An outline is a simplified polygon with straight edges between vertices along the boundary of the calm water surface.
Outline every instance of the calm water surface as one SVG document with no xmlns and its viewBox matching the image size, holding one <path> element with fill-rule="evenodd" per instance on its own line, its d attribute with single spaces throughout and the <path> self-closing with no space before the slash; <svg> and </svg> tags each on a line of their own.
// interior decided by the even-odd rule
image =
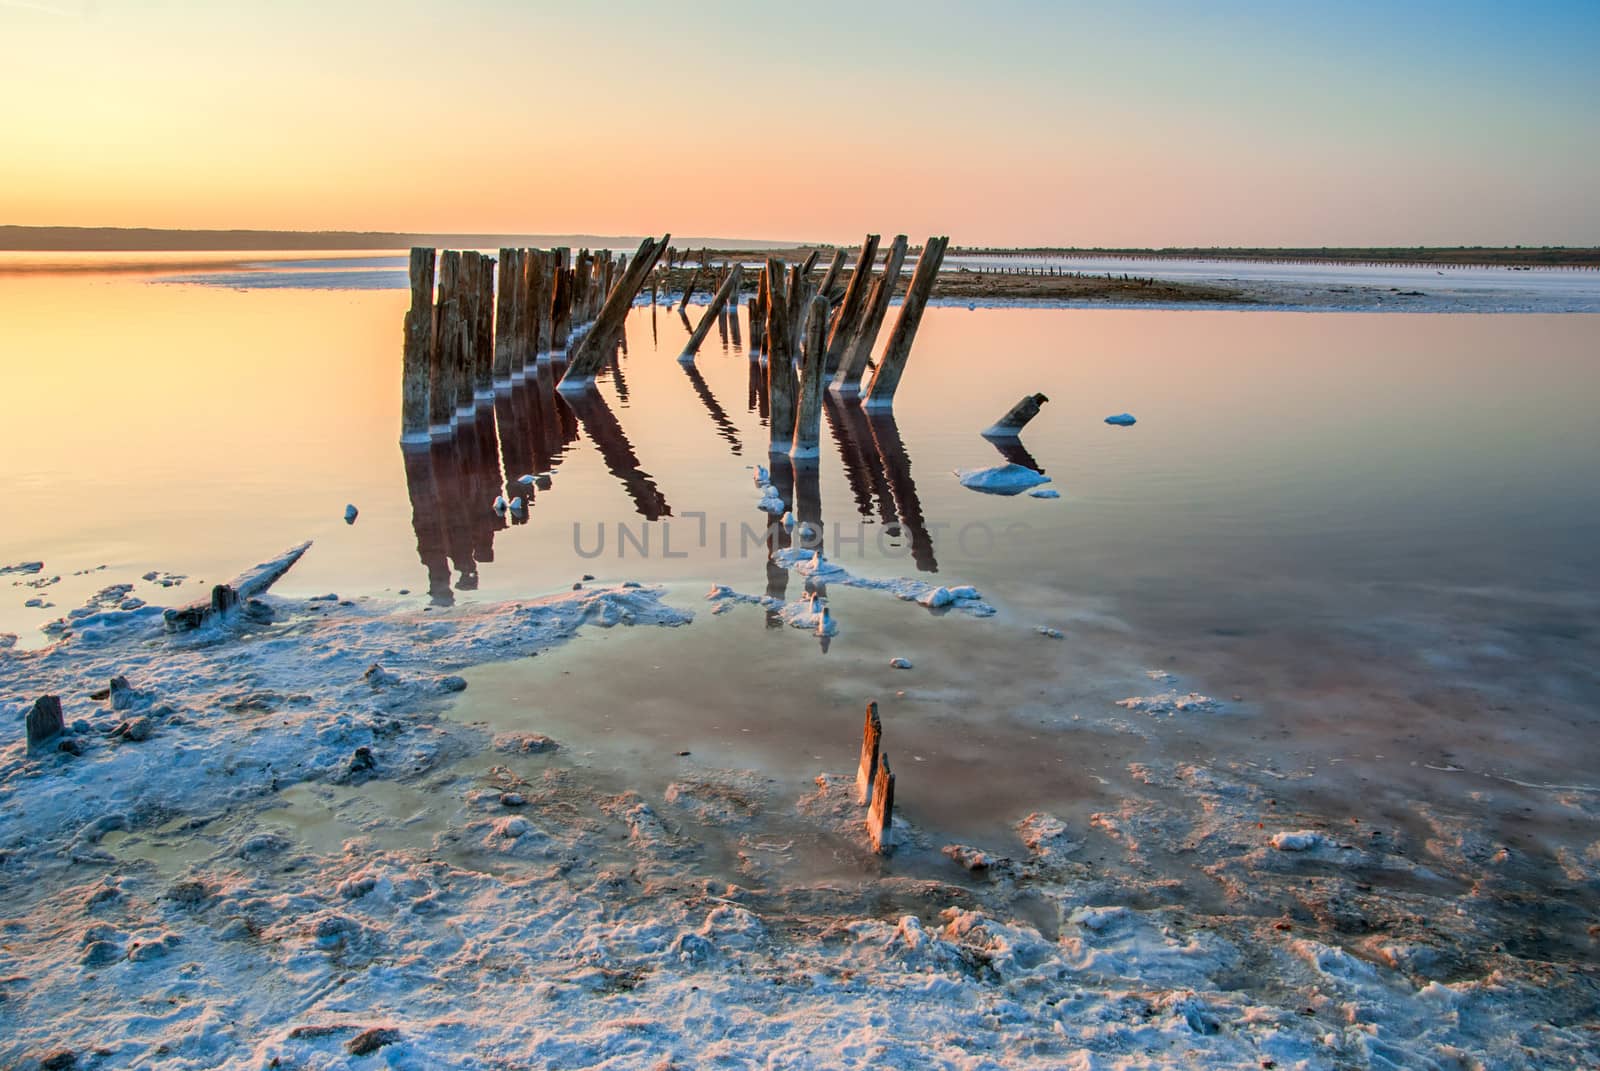
<svg viewBox="0 0 1600 1071">
<path fill-rule="evenodd" d="M 757 766 L 788 782 L 852 764 L 863 699 L 881 698 L 909 814 L 963 833 L 1046 804 L 1065 810 L 1103 805 L 1135 760 L 1152 753 L 1250 763 L 1346 801 L 1359 794 L 1469 801 L 1478 789 L 1539 793 L 1511 783 L 1596 785 L 1596 674 L 1600 317 L 940 308 L 928 310 L 893 422 L 868 420 L 852 407 L 830 407 L 819 469 L 796 489 L 826 524 L 832 556 L 858 574 L 976 584 L 1001 612 L 989 621 L 934 614 L 875 592 L 830 591 L 841 633 L 827 646 L 746 606 L 683 629 L 597 633 L 539 659 L 476 671 L 461 716 L 548 730 L 594 762 L 665 783 L 683 760 Z M 535 381 L 499 397 L 456 442 L 405 455 L 397 444 L 403 292 L 379 288 L 177 283 L 126 272 L 0 275 L 5 390 L 0 397 L 0 565 L 35 558 L 60 583 L 35 589 L 0 576 L 0 627 L 37 646 L 41 626 L 104 586 L 162 569 L 190 578 L 174 590 L 136 581 L 134 594 L 169 604 L 307 537 L 316 547 L 277 589 L 281 595 L 380 594 L 438 606 L 563 591 L 582 576 L 669 582 L 674 603 L 704 611 L 708 583 L 799 597 L 800 578 L 769 576 L 763 548 L 739 542 L 740 525 L 762 526 L 750 466 L 768 463 L 762 401 L 734 332 L 713 333 L 693 371 L 673 361 L 689 329 L 674 309 L 634 310 L 625 354 L 591 400 L 572 406 Z M 1026 460 L 1050 475 L 1061 499 L 983 496 L 960 487 L 951 471 L 1004 460 L 977 432 L 1034 390 L 1051 399 L 1024 437 Z M 1113 700 L 1177 687 L 1228 700 L 1224 713 L 1157 720 L 1114 707 Z M 497 519 L 490 502 L 522 473 L 544 474 L 524 523 Z M 334 270 L 361 275 L 381 262 L 358 258 Z M 1139 422 L 1123 430 L 1102 419 L 1125 410 Z"/>
</svg>

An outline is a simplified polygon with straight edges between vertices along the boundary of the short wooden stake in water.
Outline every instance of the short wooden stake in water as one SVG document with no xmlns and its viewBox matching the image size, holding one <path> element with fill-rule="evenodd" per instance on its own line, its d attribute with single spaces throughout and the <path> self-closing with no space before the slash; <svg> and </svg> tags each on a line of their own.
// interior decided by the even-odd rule
<svg viewBox="0 0 1600 1071">
<path fill-rule="evenodd" d="M 993 425 L 981 433 L 985 437 L 991 439 L 1009 439 L 1016 438 L 1024 427 L 1040 412 L 1042 405 L 1049 400 L 1043 393 L 1035 393 L 1024 397 Z"/>
<path fill-rule="evenodd" d="M 904 300 L 871 383 L 866 404 L 870 408 L 885 408 L 892 405 L 894 394 L 902 377 L 921 318 L 938 275 L 949 239 L 945 237 L 930 237 L 923 248 Z"/>
<path fill-rule="evenodd" d="M 736 295 L 742 282 L 742 267 L 735 264 L 715 294 L 685 346 L 678 360 L 683 363 L 692 363 L 700 346 L 708 335 L 711 328 L 716 322 L 732 296 Z"/>
<path fill-rule="evenodd" d="M 873 851 L 884 855 L 892 846 L 892 823 L 895 777 L 891 769 L 887 752 L 880 755 L 866 824 Z"/>
<path fill-rule="evenodd" d="M 868 702 L 866 709 L 863 737 L 856 780 L 856 802 L 864 806 L 870 802 L 877 773 L 882 732 L 881 720 L 876 702 Z"/>
<path fill-rule="evenodd" d="M 27 746 L 30 750 L 40 748 L 50 743 L 64 731 L 64 723 L 61 702 L 57 695 L 44 695 L 36 699 L 26 716 L 25 726 Z"/>
<path fill-rule="evenodd" d="M 403 363 L 402 408 L 402 443 L 429 442 L 429 420 L 431 351 L 433 343 L 433 298 L 435 263 L 435 252 L 433 248 L 415 247 L 410 252 L 409 275 L 411 290 L 411 305 L 405 317 Z"/>
<path fill-rule="evenodd" d="M 825 387 L 824 372 L 828 303 L 826 298 L 819 294 L 811 299 L 804 347 L 795 430 L 791 455 L 798 463 L 816 459 L 819 453 L 821 412 Z"/>
</svg>

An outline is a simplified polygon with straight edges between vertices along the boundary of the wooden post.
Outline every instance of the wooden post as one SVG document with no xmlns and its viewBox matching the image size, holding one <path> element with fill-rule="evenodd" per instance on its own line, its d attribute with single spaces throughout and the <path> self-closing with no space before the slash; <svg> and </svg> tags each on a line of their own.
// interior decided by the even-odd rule
<svg viewBox="0 0 1600 1071">
<path fill-rule="evenodd" d="M 644 239 L 628 270 L 608 297 L 595 319 L 594 325 L 578 346 L 559 386 L 566 391 L 587 389 L 614 347 L 633 302 L 666 247 L 668 235 L 659 240 Z"/>
<path fill-rule="evenodd" d="M 54 695 L 43 695 L 35 700 L 25 718 L 25 727 L 27 747 L 30 751 L 42 748 L 60 736 L 65 729 L 60 698 Z"/>
<path fill-rule="evenodd" d="M 456 347 L 461 343 L 455 330 L 461 260 L 461 253 L 448 250 L 440 254 L 438 269 L 438 292 L 434 315 L 433 344 L 430 350 L 430 392 L 429 411 L 431 436 L 446 436 L 450 434 L 455 406 L 457 365 Z"/>
<path fill-rule="evenodd" d="M 757 295 L 753 294 L 746 300 L 746 307 L 748 318 L 748 338 L 747 355 L 752 362 L 759 361 L 759 351 L 758 338 L 760 326 L 760 315 L 758 309 L 759 304 Z"/>
<path fill-rule="evenodd" d="M 828 303 L 825 297 L 819 294 L 810 301 L 797 413 L 791 456 L 800 464 L 817 459 L 819 452 L 821 412 L 825 386 L 823 369 L 825 355 Z"/>
<path fill-rule="evenodd" d="M 551 352 L 566 351 L 569 342 L 572 323 L 573 291 L 573 271 L 569 267 L 556 268 L 552 300 L 552 319 Z"/>
<path fill-rule="evenodd" d="M 1043 393 L 1035 393 L 1024 397 L 993 425 L 981 433 L 985 437 L 991 439 L 1012 439 L 1017 437 L 1021 431 L 1039 412 L 1042 405 L 1049 400 Z"/>
<path fill-rule="evenodd" d="M 830 378 L 837 374 L 844 357 L 846 348 L 866 298 L 872 275 L 872 269 L 880 239 L 878 235 L 869 234 L 864 241 L 843 299 L 833 323 L 828 342 L 826 373 Z"/>
<path fill-rule="evenodd" d="M 867 805 L 871 800 L 878 767 L 882 728 L 878 707 L 874 700 L 867 704 L 861 749 L 856 780 L 856 800 L 859 805 Z"/>
<path fill-rule="evenodd" d="M 892 819 L 895 779 L 887 754 L 880 755 L 866 824 L 873 851 L 885 855 L 892 846 Z"/>
<path fill-rule="evenodd" d="M 429 441 L 430 370 L 433 341 L 433 298 L 435 267 L 435 252 L 433 248 L 417 247 L 410 251 L 409 274 L 411 289 L 411 305 L 405 317 L 403 362 L 402 407 L 402 443 L 425 443 Z"/>
<path fill-rule="evenodd" d="M 715 294 L 697 326 L 687 342 L 679 358 L 680 362 L 688 364 L 693 362 L 700 346 L 709 333 L 713 324 L 717 322 L 731 296 L 736 294 L 742 281 L 742 266 L 735 265 Z"/>
<path fill-rule="evenodd" d="M 475 270 L 476 298 L 472 308 L 473 363 L 472 368 L 473 406 L 475 412 L 477 402 L 493 399 L 494 385 L 494 315 L 495 293 L 495 260 L 478 253 Z"/>
<path fill-rule="evenodd" d="M 782 263 L 776 259 L 768 259 L 767 266 L 770 301 L 767 311 L 766 331 L 768 348 L 767 379 L 770 402 L 770 452 L 787 456 L 792 445 L 795 415 L 795 379 L 793 355 L 790 345 L 790 333 L 787 321 L 787 302 L 784 290 L 784 271 Z"/>
<path fill-rule="evenodd" d="M 836 250 L 832 259 L 819 285 L 818 292 L 831 300 L 833 289 L 841 272 L 846 256 L 845 250 L 841 248 Z"/>
<path fill-rule="evenodd" d="M 832 389 L 842 394 L 853 394 L 859 391 L 871 354 L 897 284 L 907 247 L 907 239 L 903 234 L 895 237 L 886 260 L 883 274 L 876 279 L 847 345 L 838 375 L 832 384 Z"/>
<path fill-rule="evenodd" d="M 501 248 L 499 252 L 497 279 L 497 299 L 495 303 L 495 316 L 494 349 L 492 374 L 494 386 L 509 385 L 512 373 L 513 352 L 516 347 L 521 277 L 519 269 L 518 250 L 511 248 Z"/>
<path fill-rule="evenodd" d="M 925 244 L 882 357 L 874 374 L 865 404 L 872 409 L 892 406 L 894 394 L 902 377 L 921 318 L 938 275 L 949 239 L 945 237 L 930 237 Z"/>
<path fill-rule="evenodd" d="M 679 305 L 679 312 L 685 312 L 702 272 L 702 267 L 697 265 L 691 273 L 688 281 L 685 286 Z"/>
<path fill-rule="evenodd" d="M 541 357 L 550 354 L 553 348 L 554 306 L 557 277 L 558 253 L 551 251 L 539 254 L 538 320 L 537 335 L 535 347 L 536 354 Z"/>
<path fill-rule="evenodd" d="M 767 337 L 767 319 L 770 300 L 771 280 L 767 269 L 764 265 L 758 279 L 755 297 L 756 303 L 755 308 L 756 318 L 752 325 L 752 347 L 758 353 L 765 356 L 769 349 Z"/>
</svg>

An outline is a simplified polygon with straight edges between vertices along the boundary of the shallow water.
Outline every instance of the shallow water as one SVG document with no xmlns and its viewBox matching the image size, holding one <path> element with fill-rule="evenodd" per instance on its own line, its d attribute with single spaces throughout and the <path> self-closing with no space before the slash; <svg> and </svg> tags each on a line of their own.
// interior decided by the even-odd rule
<svg viewBox="0 0 1600 1071">
<path fill-rule="evenodd" d="M 701 617 L 688 630 L 596 633 L 537 660 L 476 670 L 457 716 L 551 733 L 595 765 L 666 785 L 684 760 L 761 769 L 787 787 L 853 764 L 864 700 L 881 700 L 905 813 L 936 828 L 976 838 L 1039 806 L 1082 814 L 1118 796 L 1131 762 L 1158 755 L 1254 765 L 1334 809 L 1359 801 L 1404 822 L 1407 800 L 1441 800 L 1514 825 L 1555 786 L 1596 787 L 1595 566 L 1600 538 L 1598 318 L 1583 316 L 1464 316 L 931 308 L 892 423 L 830 406 L 819 467 L 796 486 L 801 514 L 825 522 L 829 555 L 857 574 L 976 584 L 1000 613 L 990 620 L 935 614 L 875 591 L 831 590 L 840 633 L 826 645 L 745 605 L 716 617 L 700 597 L 710 582 L 798 599 L 803 580 L 769 571 L 753 483 L 750 466 L 768 463 L 762 402 L 734 328 L 713 333 L 693 371 L 673 360 L 689 329 L 674 309 L 639 307 L 628 322 L 628 351 L 591 400 L 572 406 L 537 380 L 501 396 L 454 442 L 407 454 L 397 445 L 401 292 L 238 283 L 216 287 L 124 272 L 0 276 L 7 390 L 0 405 L 1 564 L 43 559 L 42 574 L 0 576 L 0 629 L 40 645 L 39 627 L 113 582 L 134 582 L 133 595 L 170 605 L 306 537 L 317 545 L 276 590 L 285 595 L 382 594 L 435 603 L 523 598 L 568 587 L 582 577 L 665 581 Z M 981 495 L 960 487 L 951 471 L 1006 460 L 976 433 L 1033 390 L 1052 399 L 1025 435 L 1026 461 L 1050 474 L 1060 500 Z M 1114 706 L 1116 698 L 1192 689 L 1225 701 L 1221 713 L 1156 718 Z M 496 494 L 531 496 L 520 475 L 543 474 L 526 517 L 501 520 L 489 507 Z M 151 569 L 186 575 L 177 588 L 136 580 Z M 1102 423 L 1123 410 L 1139 418 L 1131 429 Z M 382 266 L 369 257 L 340 270 L 362 275 Z"/>
</svg>

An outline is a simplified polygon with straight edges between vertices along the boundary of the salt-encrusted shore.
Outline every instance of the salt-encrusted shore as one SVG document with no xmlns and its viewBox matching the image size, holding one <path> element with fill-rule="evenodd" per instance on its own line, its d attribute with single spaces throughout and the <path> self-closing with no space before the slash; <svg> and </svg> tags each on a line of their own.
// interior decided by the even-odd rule
<svg viewBox="0 0 1600 1071">
<path fill-rule="evenodd" d="M 595 626 L 693 625 L 656 587 L 594 586 L 526 602 L 429 612 L 370 600 L 264 599 L 251 616 L 170 635 L 153 607 L 97 610 L 70 621 L 44 651 L 0 650 L 0 708 L 13 714 L 0 747 L 0 1066 L 335 1068 L 706 1067 L 1587 1067 L 1599 1060 L 1593 975 L 1574 951 L 1518 939 L 1517 921 L 1538 896 L 1508 845 L 1487 842 L 1464 817 L 1428 813 L 1428 840 L 1301 811 L 1228 763 L 1141 765 L 1130 771 L 1141 791 L 1078 826 L 1048 813 L 1023 814 L 997 844 L 955 844 L 901 821 L 898 854 L 882 861 L 866 849 L 848 771 L 820 771 L 812 791 L 787 799 L 757 772 L 690 766 L 657 798 L 603 784 L 537 733 L 495 735 L 448 717 L 465 667 L 535 654 Z M 20 715 L 44 692 L 61 695 L 72 748 L 27 749 Z M 1174 698 L 1135 696 L 1107 716 L 1216 718 L 1215 704 L 1162 677 Z M 930 592 L 860 578 L 796 551 L 782 561 L 814 583 L 853 584 L 921 603 Z M 1600 888 L 1600 858 L 1571 858 L 1571 881 Z M 1211 876 L 1208 894 L 1175 876 L 1178 856 Z M 1570 806 L 1592 820 L 1599 800 L 1575 791 Z"/>
</svg>

